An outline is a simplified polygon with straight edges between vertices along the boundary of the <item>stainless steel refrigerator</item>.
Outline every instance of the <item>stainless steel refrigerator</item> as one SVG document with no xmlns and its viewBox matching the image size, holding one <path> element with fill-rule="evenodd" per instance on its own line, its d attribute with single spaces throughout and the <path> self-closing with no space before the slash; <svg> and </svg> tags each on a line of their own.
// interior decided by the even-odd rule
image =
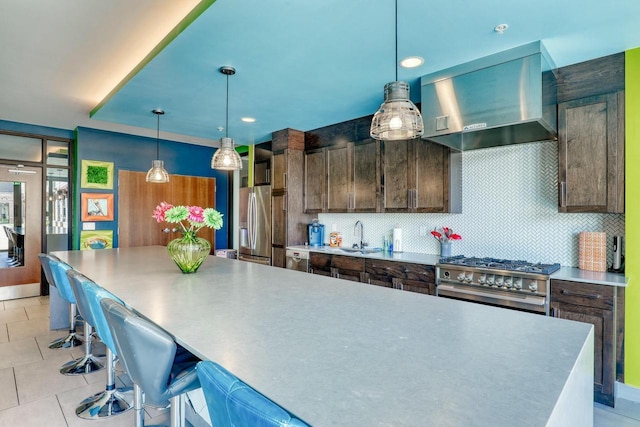
<svg viewBox="0 0 640 427">
<path fill-rule="evenodd" d="M 271 190 L 270 186 L 258 186 L 249 188 L 240 188 L 240 217 L 239 222 L 240 242 L 239 259 L 241 260 L 263 264 L 267 265 L 271 265 Z"/>
</svg>

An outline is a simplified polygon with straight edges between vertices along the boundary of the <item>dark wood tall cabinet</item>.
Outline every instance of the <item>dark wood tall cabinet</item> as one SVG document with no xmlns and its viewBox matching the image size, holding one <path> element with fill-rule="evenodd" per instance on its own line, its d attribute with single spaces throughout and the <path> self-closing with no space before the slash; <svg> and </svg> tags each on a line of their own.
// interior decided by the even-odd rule
<svg viewBox="0 0 640 427">
<path fill-rule="evenodd" d="M 311 221 L 311 216 L 304 213 L 304 196 L 302 183 L 304 174 L 304 133 L 293 129 L 285 129 L 273 133 L 272 147 L 273 153 L 271 169 L 272 199 L 272 265 L 285 268 L 286 264 L 285 255 L 287 246 L 302 245 L 307 241 L 307 226 Z"/>
</svg>

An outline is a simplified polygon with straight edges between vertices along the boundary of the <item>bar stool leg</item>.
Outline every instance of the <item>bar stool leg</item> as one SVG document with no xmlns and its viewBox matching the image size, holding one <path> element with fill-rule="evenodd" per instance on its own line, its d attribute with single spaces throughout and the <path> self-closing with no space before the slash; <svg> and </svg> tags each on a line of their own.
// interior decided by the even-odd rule
<svg viewBox="0 0 640 427">
<path fill-rule="evenodd" d="M 60 373 L 64 375 L 75 375 L 88 374 L 103 369 L 104 365 L 97 360 L 92 353 L 92 327 L 88 322 L 84 322 L 85 346 L 85 355 L 78 359 L 73 360 L 63 365 L 60 369 Z"/>
<path fill-rule="evenodd" d="M 105 390 L 83 400 L 76 409 L 77 416 L 84 419 L 100 419 L 121 414 L 133 408 L 133 398 L 131 389 L 117 389 L 115 386 L 115 356 L 107 346 L 107 364 L 106 368 L 107 376 L 107 382 Z"/>
<path fill-rule="evenodd" d="M 70 325 L 69 334 L 65 337 L 53 341 L 47 346 L 51 349 L 57 349 L 77 347 L 81 346 L 84 343 L 79 339 L 78 339 L 75 331 L 76 315 L 77 309 L 76 304 L 70 304 L 69 312 L 70 320 Z"/>
<path fill-rule="evenodd" d="M 145 415 L 143 403 L 143 394 L 142 390 L 138 385 L 134 383 L 134 400 L 135 422 L 135 427 L 144 427 L 144 417 Z"/>
<path fill-rule="evenodd" d="M 175 396 L 170 400 L 171 404 L 170 415 L 170 427 L 185 427 L 185 415 L 186 417 L 185 408 L 185 393 Z"/>
</svg>

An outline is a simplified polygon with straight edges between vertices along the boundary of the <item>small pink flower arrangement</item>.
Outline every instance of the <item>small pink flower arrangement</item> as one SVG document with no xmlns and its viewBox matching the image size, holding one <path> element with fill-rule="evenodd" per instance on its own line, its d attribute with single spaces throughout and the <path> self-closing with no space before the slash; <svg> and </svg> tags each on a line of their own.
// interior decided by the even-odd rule
<svg viewBox="0 0 640 427">
<path fill-rule="evenodd" d="M 447 227 L 441 227 L 439 232 L 435 227 L 431 234 L 441 243 L 447 243 L 453 240 L 458 240 L 463 239 L 461 235 L 454 233 L 452 229 Z"/>
<path fill-rule="evenodd" d="M 203 208 L 199 206 L 174 206 L 165 202 L 161 202 L 155 209 L 152 216 L 158 222 L 176 223 L 180 225 L 185 236 L 189 235 L 193 237 L 202 227 L 209 227 L 217 230 L 221 228 L 223 224 L 222 214 L 213 208 Z"/>
</svg>

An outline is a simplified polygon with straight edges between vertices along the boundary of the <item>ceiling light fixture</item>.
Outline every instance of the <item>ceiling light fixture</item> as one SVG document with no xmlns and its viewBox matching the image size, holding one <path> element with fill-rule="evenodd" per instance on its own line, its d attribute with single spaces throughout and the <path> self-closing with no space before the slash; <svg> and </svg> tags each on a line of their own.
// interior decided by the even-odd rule
<svg viewBox="0 0 640 427">
<path fill-rule="evenodd" d="M 396 81 L 388 83 L 384 86 L 384 101 L 374 115 L 371 125 L 370 132 L 371 137 L 378 140 L 391 141 L 412 139 L 421 136 L 423 133 L 424 126 L 420 112 L 416 106 L 411 101 L 409 97 L 409 92 L 410 88 L 408 83 L 403 81 L 398 81 L 398 14 L 397 10 L 398 2 L 395 0 L 395 64 Z"/>
<path fill-rule="evenodd" d="M 146 178 L 146 182 L 157 183 L 169 183 L 169 176 L 168 172 L 164 169 L 163 161 L 159 159 L 159 138 L 160 116 L 166 113 L 161 109 L 155 109 L 151 112 L 157 116 L 157 134 L 156 143 L 157 153 L 156 160 L 152 160 L 152 166 L 147 173 Z"/>
<path fill-rule="evenodd" d="M 253 123 L 257 120 L 255 118 L 251 117 L 243 117 L 242 116 L 241 121 L 248 123 Z"/>
<path fill-rule="evenodd" d="M 508 28 L 509 27 L 508 24 L 498 24 L 494 29 L 494 31 L 500 34 L 503 34 Z"/>
<path fill-rule="evenodd" d="M 404 58 L 400 61 L 400 65 L 404 68 L 415 68 L 420 66 L 424 64 L 424 60 L 422 57 L 416 56 L 412 56 Z"/>
<path fill-rule="evenodd" d="M 230 66 L 222 66 L 219 70 L 222 74 L 226 75 L 226 113 L 225 136 L 220 141 L 221 146 L 214 154 L 211 161 L 211 166 L 213 169 L 224 170 L 235 170 L 242 169 L 242 162 L 240 157 L 234 147 L 234 140 L 228 136 L 229 97 L 229 76 L 235 74 L 236 70 Z"/>
<path fill-rule="evenodd" d="M 28 175 L 32 175 L 38 173 L 34 170 L 30 170 L 24 169 L 24 165 L 20 164 L 16 164 L 16 169 L 8 169 L 8 173 L 13 173 L 17 175 L 22 174 Z"/>
</svg>

